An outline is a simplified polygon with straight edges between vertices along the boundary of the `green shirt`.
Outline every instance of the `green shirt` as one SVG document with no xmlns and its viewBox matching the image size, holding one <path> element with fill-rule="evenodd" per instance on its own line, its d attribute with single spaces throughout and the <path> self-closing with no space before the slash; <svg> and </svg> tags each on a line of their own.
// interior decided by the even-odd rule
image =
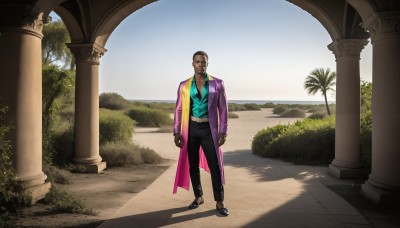
<svg viewBox="0 0 400 228">
<path fill-rule="evenodd" d="M 204 85 L 202 89 L 202 97 L 197 89 L 196 82 L 194 75 L 193 78 L 190 91 L 191 115 L 198 118 L 208 118 L 208 100 L 209 88 L 208 84 L 209 78 L 208 80 L 208 75 L 206 75 L 206 80 Z"/>
</svg>

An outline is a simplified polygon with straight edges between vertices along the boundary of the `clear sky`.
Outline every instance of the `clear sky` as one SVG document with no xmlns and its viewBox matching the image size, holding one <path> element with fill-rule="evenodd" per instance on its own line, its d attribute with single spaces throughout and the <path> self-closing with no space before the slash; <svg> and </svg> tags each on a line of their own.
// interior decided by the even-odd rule
<svg viewBox="0 0 400 228">
<path fill-rule="evenodd" d="M 125 19 L 113 32 L 106 45 L 107 53 L 101 58 L 100 71 L 100 92 L 116 92 L 128 99 L 137 99 L 166 100 L 175 99 L 179 82 L 193 75 L 192 60 L 193 53 L 199 50 L 205 50 L 209 56 L 208 73 L 224 80 L 228 100 L 323 100 L 322 95 L 309 96 L 304 89 L 304 80 L 314 68 L 329 68 L 336 70 L 336 62 L 333 54 L 327 47 L 332 41 L 328 33 L 319 22 L 304 10 L 284 0 L 161 0 L 140 9 Z M 361 54 L 361 78 L 370 82 L 372 75 L 372 49 L 370 43 Z M 331 101 L 335 98 L 331 95 L 327 98 Z"/>
</svg>

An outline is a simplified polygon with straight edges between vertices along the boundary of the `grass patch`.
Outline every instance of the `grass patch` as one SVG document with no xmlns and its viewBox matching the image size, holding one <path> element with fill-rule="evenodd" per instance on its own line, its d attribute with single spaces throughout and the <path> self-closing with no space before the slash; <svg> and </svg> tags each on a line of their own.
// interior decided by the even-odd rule
<svg viewBox="0 0 400 228">
<path fill-rule="evenodd" d="M 96 213 L 91 209 L 87 208 L 86 204 L 81 200 L 72 194 L 62 190 L 55 186 L 52 186 L 52 187 L 49 192 L 46 196 L 43 201 L 48 204 L 53 206 L 58 212 L 68 213 L 79 214 L 96 215 Z"/>
<path fill-rule="evenodd" d="M 160 164 L 163 160 L 155 151 L 149 148 L 143 147 L 136 144 L 109 143 L 100 148 L 100 154 L 104 161 L 106 161 L 108 166 L 116 166 L 120 167 L 127 166 L 131 166 L 147 164 Z"/>
<path fill-rule="evenodd" d="M 73 176 L 66 170 L 60 169 L 54 166 L 48 165 L 49 164 L 44 164 L 43 167 L 43 171 L 47 176 L 47 180 L 48 180 L 53 183 L 64 184 L 69 184 L 73 183 Z"/>
</svg>

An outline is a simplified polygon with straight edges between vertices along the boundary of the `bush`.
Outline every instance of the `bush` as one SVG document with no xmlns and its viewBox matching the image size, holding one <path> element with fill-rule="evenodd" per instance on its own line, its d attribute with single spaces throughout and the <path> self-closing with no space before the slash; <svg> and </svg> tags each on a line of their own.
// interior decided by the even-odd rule
<svg viewBox="0 0 400 228">
<path fill-rule="evenodd" d="M 73 102 L 74 79 L 75 77 L 73 72 L 68 70 L 60 69 L 60 67 L 52 65 L 43 66 L 42 87 L 43 85 L 42 108 L 42 138 L 43 164 L 52 164 L 55 151 L 54 144 L 54 136 L 57 128 L 62 125 L 60 121 L 63 120 L 59 117 L 64 117 L 62 114 L 62 109 Z"/>
<path fill-rule="evenodd" d="M 108 166 L 127 166 L 147 164 L 157 164 L 161 163 L 163 159 L 153 150 L 148 148 L 142 147 L 138 145 L 132 143 L 128 144 L 118 143 L 110 143 L 105 145 L 100 148 L 100 154 L 104 161 L 106 161 Z"/>
<path fill-rule="evenodd" d="M 261 110 L 259 106 L 260 105 L 258 105 L 254 103 L 247 103 L 249 104 L 244 104 L 245 110 L 250 111 L 256 111 Z"/>
<path fill-rule="evenodd" d="M 233 103 L 228 103 L 228 109 L 230 112 L 235 111 L 256 111 L 260 110 L 261 107 L 262 106 L 254 103 L 239 104 Z"/>
<path fill-rule="evenodd" d="M 251 147 L 254 154 L 260 155 L 263 156 L 266 152 L 266 146 L 270 143 L 285 131 L 290 126 L 288 125 L 282 125 L 280 124 L 273 127 L 264 129 L 260 131 L 254 136 Z M 271 153 L 270 153 L 268 157 L 276 157 L 279 155 L 275 155 Z"/>
<path fill-rule="evenodd" d="M 170 125 L 174 124 L 168 113 L 164 111 L 156 109 L 151 109 L 143 107 L 137 107 L 131 109 L 126 113 L 131 119 L 135 120 L 138 124 L 138 126 L 147 127 L 160 127 L 164 125 Z"/>
<path fill-rule="evenodd" d="M 314 113 L 309 116 L 308 117 L 308 118 L 313 119 L 322 119 L 328 116 L 326 115 L 328 114 L 318 113 Z"/>
<path fill-rule="evenodd" d="M 82 214 L 95 215 L 95 213 L 91 210 L 93 209 L 88 209 L 84 202 L 77 198 L 73 195 L 60 189 L 55 186 L 52 186 L 52 187 L 44 199 L 44 202 L 53 206 L 57 211 L 61 212 L 77 214 Z"/>
<path fill-rule="evenodd" d="M 143 107 L 151 109 L 156 109 L 166 111 L 169 113 L 173 113 L 175 109 L 175 103 L 157 102 L 135 102 L 131 103 L 130 107 L 134 108 L 137 107 Z"/>
<path fill-rule="evenodd" d="M 3 116 L 6 112 L 7 108 L 0 105 L 0 227 L 6 226 L 10 226 L 10 215 L 16 213 L 22 213 L 22 209 L 30 204 L 30 196 L 26 193 L 21 180 L 18 180 L 13 167 L 11 159 L 13 157 L 11 147 L 9 142 L 4 135 L 10 130 L 10 126 L 4 124 Z"/>
<path fill-rule="evenodd" d="M 330 163 L 334 157 L 335 133 L 335 117 L 331 117 L 320 120 L 305 119 L 290 125 L 283 131 L 275 137 L 271 133 L 270 139 L 264 140 L 266 144 L 262 144 L 263 140 L 258 137 L 265 137 L 269 135 L 267 133 L 261 134 L 257 134 L 253 140 L 253 142 L 261 142 L 257 144 L 257 148 L 252 152 L 265 157 L 278 158 L 297 164 L 318 165 L 326 165 Z M 275 131 L 279 132 L 281 131 L 277 130 Z"/>
<path fill-rule="evenodd" d="M 228 112 L 228 118 L 230 119 L 235 118 L 239 118 L 239 115 L 236 114 L 231 112 Z"/>
<path fill-rule="evenodd" d="M 306 115 L 305 111 L 301 109 L 297 108 L 292 108 L 294 109 L 289 109 L 280 114 L 281 117 L 290 118 L 304 118 Z"/>
<path fill-rule="evenodd" d="M 287 109 L 287 107 L 285 106 L 280 105 L 276 106 L 273 110 L 273 113 L 275 114 L 279 114 L 278 115 L 286 111 Z"/>
<path fill-rule="evenodd" d="M 372 149 L 372 116 L 371 111 L 368 111 L 362 114 L 361 121 L 360 142 L 360 161 L 363 165 L 364 168 L 369 171 L 371 170 Z"/>
<path fill-rule="evenodd" d="M 44 164 L 43 167 L 43 171 L 47 176 L 47 180 L 51 182 L 51 183 L 66 184 L 70 184 L 74 181 L 72 181 L 73 177 L 70 172 L 66 171 L 68 170 L 58 169 L 57 167 L 46 164 Z"/>
<path fill-rule="evenodd" d="M 266 103 L 260 106 L 263 108 L 273 108 L 277 105 L 273 104 L 275 103 L 270 102 Z"/>
<path fill-rule="evenodd" d="M 247 109 L 243 106 L 245 105 L 242 105 L 234 103 L 228 103 L 228 109 L 230 112 L 235 111 L 244 111 Z"/>
<path fill-rule="evenodd" d="M 99 106 L 100 108 L 104 108 L 112 110 L 120 110 L 125 109 L 128 107 L 129 103 L 127 100 L 125 100 L 122 96 L 117 93 L 101 93 L 99 97 Z"/>
<path fill-rule="evenodd" d="M 73 161 L 74 151 L 74 130 L 72 126 L 70 128 L 63 132 L 59 132 L 54 135 L 53 146 L 54 150 L 53 159 L 53 163 L 58 166 L 62 167 L 66 167 L 69 163 Z"/>
<path fill-rule="evenodd" d="M 135 122 L 121 112 L 108 110 L 104 109 L 100 109 L 99 127 L 100 135 L 100 146 L 110 142 L 130 142 L 132 138 Z"/>
</svg>

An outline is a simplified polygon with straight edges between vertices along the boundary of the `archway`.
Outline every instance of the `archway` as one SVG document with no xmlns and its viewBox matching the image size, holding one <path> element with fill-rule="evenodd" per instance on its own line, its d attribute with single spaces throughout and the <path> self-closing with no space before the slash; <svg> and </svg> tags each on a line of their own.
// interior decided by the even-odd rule
<svg viewBox="0 0 400 228">
<path fill-rule="evenodd" d="M 51 10 L 55 10 L 63 19 L 72 37 L 71 49 L 74 53 L 77 60 L 77 89 L 77 111 L 76 117 L 78 137 L 83 139 L 77 145 L 76 160 L 93 166 L 98 170 L 102 167 L 98 153 L 98 109 L 98 66 L 100 57 L 105 51 L 104 46 L 109 36 L 122 20 L 135 11 L 153 1 L 145 0 L 105 1 L 99 4 L 89 1 L 58 1 L 50 3 L 44 0 L 20 2 L 2 1 L 0 46 L 2 50 L 0 57 L 0 66 L 4 70 L 0 78 L 0 94 L 10 108 L 8 119 L 17 127 L 12 133 L 11 139 L 16 152 L 16 166 L 21 178 L 33 188 L 42 188 L 45 177 L 41 169 L 40 128 L 40 124 L 32 125 L 28 123 L 41 123 L 39 106 L 41 90 L 40 82 L 40 50 L 41 26 L 43 19 Z M 339 1 L 302 1 L 290 1 L 313 15 L 327 30 L 334 42 L 328 47 L 334 52 L 337 62 L 338 85 L 337 96 L 337 105 L 336 156 L 331 169 L 332 173 L 345 177 L 357 174 L 359 170 L 357 146 L 359 130 L 359 86 L 355 91 L 359 80 L 359 55 L 369 36 L 359 24 L 361 23 L 371 34 L 374 51 L 373 70 L 374 85 L 373 111 L 374 115 L 373 132 L 373 161 L 372 174 L 363 189 L 364 195 L 377 202 L 391 201 L 399 190 L 400 172 L 398 167 L 400 144 L 397 143 L 400 111 L 399 105 L 393 108 L 389 101 L 399 99 L 396 86 L 399 82 L 398 72 L 400 67 L 396 62 L 399 57 L 399 29 L 398 22 L 400 5 L 398 1 L 366 1 L 361 3 L 355 0 Z M 27 160 L 28 155 L 33 154 L 34 164 Z M 12 50 L 21 50 L 18 54 Z M 4 53 L 13 53 L 10 57 Z M 390 107 L 392 112 L 386 112 Z"/>
</svg>

